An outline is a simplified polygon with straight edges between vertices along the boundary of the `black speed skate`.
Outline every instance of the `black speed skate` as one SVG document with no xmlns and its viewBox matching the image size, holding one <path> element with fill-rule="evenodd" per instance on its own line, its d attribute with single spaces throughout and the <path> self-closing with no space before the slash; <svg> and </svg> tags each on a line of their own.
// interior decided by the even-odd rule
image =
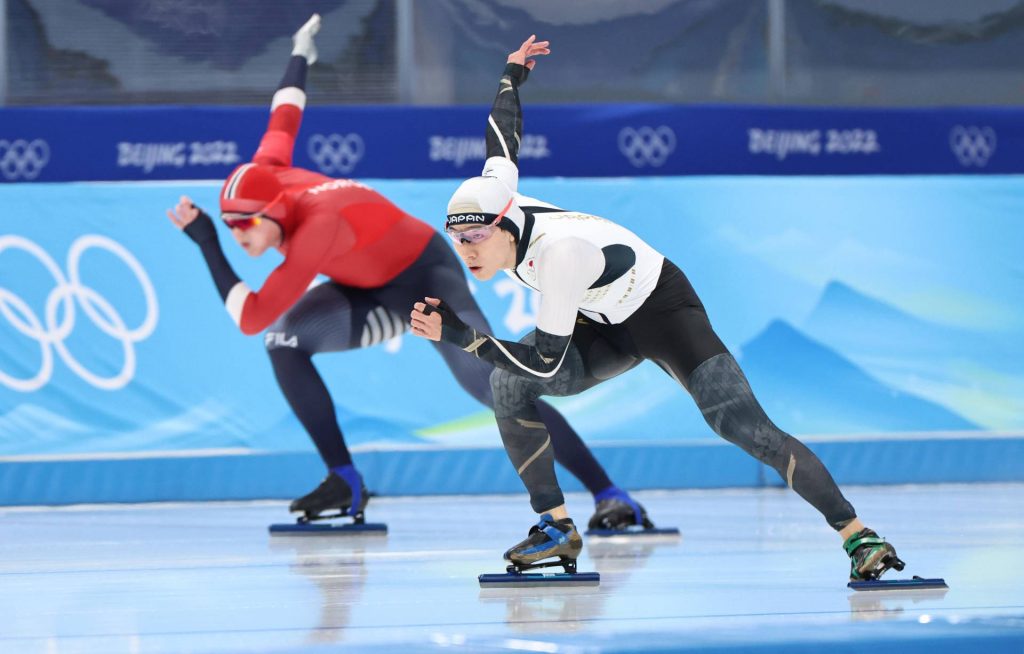
<svg viewBox="0 0 1024 654">
<path fill-rule="evenodd" d="M 274 524 L 270 526 L 271 533 L 300 533 L 361 532 L 387 532 L 386 524 L 370 524 L 365 522 L 364 512 L 369 500 L 369 494 L 358 472 L 350 465 L 340 469 L 341 474 L 332 470 L 316 489 L 304 496 L 293 501 L 288 510 L 301 513 L 295 524 Z M 352 517 L 351 523 L 336 523 L 322 522 L 346 517 Z"/>
<path fill-rule="evenodd" d="M 595 511 L 589 521 L 586 535 L 591 536 L 656 535 L 679 535 L 678 528 L 656 528 L 643 506 L 634 500 L 625 491 L 613 488 L 598 495 Z"/>
<path fill-rule="evenodd" d="M 644 529 L 653 529 L 654 525 L 650 520 L 643 506 L 636 502 L 624 500 L 618 496 L 598 501 L 594 512 L 588 524 L 588 530 L 625 530 L 631 528 L 640 527 Z"/>
<path fill-rule="evenodd" d="M 571 519 L 554 520 L 550 514 L 543 514 L 539 522 L 530 528 L 527 538 L 505 552 L 503 557 L 510 563 L 506 569 L 506 574 L 485 574 L 478 577 L 482 587 L 568 585 L 598 585 L 600 576 L 596 573 L 577 573 L 576 560 L 582 550 L 582 540 Z M 564 573 L 552 574 L 523 574 L 528 570 L 560 566 L 564 569 Z"/>
<path fill-rule="evenodd" d="M 848 537 L 842 546 L 851 559 L 850 581 L 871 581 L 879 579 L 890 568 L 900 571 L 904 569 L 905 563 L 897 557 L 894 547 L 879 536 L 872 529 L 865 528 Z"/>
<path fill-rule="evenodd" d="M 317 488 L 308 494 L 293 501 L 289 508 L 289 512 L 301 512 L 300 521 L 310 521 L 334 518 L 351 515 L 359 522 L 363 522 L 363 512 L 369 500 L 369 493 L 360 478 L 358 506 L 353 507 L 353 495 L 352 490 L 346 481 L 334 472 L 330 472 Z"/>
</svg>

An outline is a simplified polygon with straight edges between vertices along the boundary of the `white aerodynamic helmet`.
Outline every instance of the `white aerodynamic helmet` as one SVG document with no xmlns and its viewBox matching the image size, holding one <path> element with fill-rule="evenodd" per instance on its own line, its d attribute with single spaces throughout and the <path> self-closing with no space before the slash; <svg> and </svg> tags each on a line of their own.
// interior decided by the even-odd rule
<svg viewBox="0 0 1024 654">
<path fill-rule="evenodd" d="M 452 226 L 471 223 L 480 224 L 493 224 L 512 233 L 517 240 L 522 232 L 525 216 L 515 199 L 514 189 L 518 182 L 518 172 L 515 164 L 504 158 L 492 157 L 487 162 L 482 175 L 468 179 L 461 184 L 452 196 L 448 204 L 445 228 Z"/>
</svg>

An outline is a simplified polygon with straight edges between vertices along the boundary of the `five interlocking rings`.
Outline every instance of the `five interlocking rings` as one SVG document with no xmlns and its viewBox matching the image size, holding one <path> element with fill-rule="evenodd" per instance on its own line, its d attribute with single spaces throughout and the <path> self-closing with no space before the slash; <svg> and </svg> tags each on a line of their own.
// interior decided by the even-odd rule
<svg viewBox="0 0 1024 654">
<path fill-rule="evenodd" d="M 957 125 L 951 130 L 949 139 L 950 147 L 962 166 L 967 167 L 973 166 L 980 167 L 985 167 L 995 152 L 997 143 L 996 132 L 990 127 L 963 126 Z"/>
<path fill-rule="evenodd" d="M 347 174 L 351 172 L 362 158 L 365 152 L 365 146 L 362 138 L 356 133 L 342 135 L 335 133 L 326 136 L 319 134 L 312 136 L 308 142 L 308 151 L 310 156 L 317 165 L 320 171 L 326 174 L 340 173 Z"/>
<path fill-rule="evenodd" d="M 677 140 L 674 131 L 668 127 L 663 125 L 656 128 L 644 126 L 638 128 L 626 127 L 620 130 L 618 137 L 618 146 L 620 151 L 629 161 L 633 166 L 639 168 L 644 166 L 659 167 L 665 163 L 669 156 L 675 149 Z"/>
<path fill-rule="evenodd" d="M 18 139 L 11 141 L 0 139 L 0 173 L 8 180 L 24 179 L 29 180 L 36 178 L 49 161 L 50 155 L 50 148 L 46 141 L 39 139 L 29 141 Z"/>
<path fill-rule="evenodd" d="M 41 351 L 41 363 L 38 372 L 32 378 L 17 378 L 0 370 L 0 383 L 16 391 L 32 392 L 46 385 L 52 378 L 54 351 L 75 374 L 95 387 L 106 390 L 116 390 L 128 384 L 134 376 L 136 359 L 134 344 L 147 338 L 155 329 L 158 317 L 158 308 L 155 290 L 146 272 L 136 258 L 122 245 L 106 237 L 98 235 L 84 235 L 75 240 L 68 251 L 67 276 L 48 253 L 31 240 L 15 235 L 2 235 L 0 239 L 0 255 L 6 250 L 20 250 L 35 257 L 53 278 L 54 286 L 46 298 L 43 320 L 38 316 L 24 299 L 7 288 L 0 286 L 0 312 L 17 331 L 38 343 Z M 82 255 L 92 247 L 105 250 L 115 255 L 132 271 L 145 296 L 146 312 L 142 324 L 130 330 L 110 301 L 82 282 L 79 267 Z M 75 327 L 77 305 L 100 331 L 121 343 L 124 359 L 121 370 L 107 378 L 89 370 L 70 353 L 65 342 Z"/>
</svg>

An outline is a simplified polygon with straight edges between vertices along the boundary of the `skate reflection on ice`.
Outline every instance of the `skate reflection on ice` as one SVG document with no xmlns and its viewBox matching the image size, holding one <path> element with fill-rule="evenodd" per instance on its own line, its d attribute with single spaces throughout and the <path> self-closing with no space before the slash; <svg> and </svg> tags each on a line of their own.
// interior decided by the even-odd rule
<svg viewBox="0 0 1024 654">
<path fill-rule="evenodd" d="M 929 608 L 939 605 L 949 589 L 944 587 L 935 589 L 868 591 L 854 592 L 848 596 L 852 621 L 868 621 L 892 619 L 903 617 L 905 609 L 910 608 L 917 610 Z M 911 606 L 917 604 L 923 604 L 918 607 Z"/>
<path fill-rule="evenodd" d="M 522 633 L 545 632 L 575 632 L 586 627 L 588 621 L 603 614 L 604 595 L 598 587 L 577 587 L 523 588 L 481 588 L 479 595 L 480 603 L 487 604 L 504 602 L 506 607 L 506 623 L 513 629 Z"/>
<path fill-rule="evenodd" d="M 310 630 L 306 640 L 308 644 L 320 644 L 340 642 L 350 621 L 353 608 L 358 604 L 366 582 L 365 552 L 366 548 L 350 537 L 276 536 L 268 540 L 271 551 L 293 551 L 295 557 L 289 569 L 313 582 L 321 594 L 321 610 L 317 628 Z"/>
<path fill-rule="evenodd" d="M 580 570 L 595 569 L 602 574 L 600 587 L 524 588 L 482 588 L 479 594 L 480 601 L 486 604 L 504 602 L 506 607 L 506 623 L 520 633 L 549 632 L 574 632 L 584 628 L 595 619 L 603 616 L 607 599 L 629 580 L 632 573 L 641 568 L 653 552 L 659 548 L 678 545 L 679 536 L 664 537 L 660 536 L 646 537 L 630 536 L 626 537 L 584 538 L 590 566 L 585 558 L 579 559 Z"/>
<path fill-rule="evenodd" d="M 678 535 L 653 535 L 651 536 L 633 536 L 590 538 L 585 541 L 587 552 L 600 573 L 624 573 L 641 568 L 643 563 L 658 549 L 678 546 L 682 538 Z"/>
</svg>

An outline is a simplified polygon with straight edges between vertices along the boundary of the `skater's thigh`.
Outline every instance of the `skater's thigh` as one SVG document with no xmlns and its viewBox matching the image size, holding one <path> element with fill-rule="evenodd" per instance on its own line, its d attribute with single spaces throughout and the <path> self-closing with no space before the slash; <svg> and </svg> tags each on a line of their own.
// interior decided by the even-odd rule
<svg viewBox="0 0 1024 654">
<path fill-rule="evenodd" d="M 627 334 L 620 326 L 601 326 L 595 325 L 585 318 L 580 317 L 574 329 L 572 343 L 578 350 L 583 368 L 582 375 L 584 390 L 631 370 L 644 360 L 628 350 L 625 345 Z"/>
<path fill-rule="evenodd" d="M 265 339 L 268 348 L 288 346 L 312 353 L 344 351 L 369 346 L 402 334 L 409 327 L 400 315 L 381 305 L 373 295 L 365 290 L 348 287 L 332 282 L 327 282 L 309 289 L 292 308 L 278 319 L 267 331 Z"/>
<path fill-rule="evenodd" d="M 590 323 L 582 319 L 577 322 L 571 340 L 560 367 L 553 377 L 542 381 L 519 376 L 515 382 L 505 381 L 506 385 L 532 387 L 533 395 L 558 397 L 575 395 L 634 367 L 640 363 L 640 359 L 625 353 Z M 519 341 L 530 346 L 535 344 L 535 332 L 531 331 Z"/>
<path fill-rule="evenodd" d="M 692 372 L 703 362 L 719 354 L 728 353 L 727 349 L 713 329 L 703 307 L 686 307 L 660 315 L 658 320 L 650 319 L 639 325 L 633 325 L 634 338 L 645 358 L 651 359 L 679 383 L 685 387 Z"/>
</svg>

